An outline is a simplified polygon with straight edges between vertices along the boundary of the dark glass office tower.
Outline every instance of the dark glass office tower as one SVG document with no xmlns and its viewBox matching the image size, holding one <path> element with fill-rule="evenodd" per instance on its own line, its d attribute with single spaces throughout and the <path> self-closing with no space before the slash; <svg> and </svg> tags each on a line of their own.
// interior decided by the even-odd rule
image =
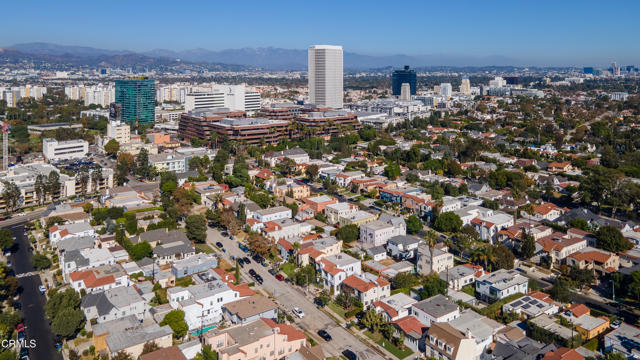
<svg viewBox="0 0 640 360">
<path fill-rule="evenodd" d="M 392 77 L 392 93 L 397 96 L 401 95 L 401 89 L 403 83 L 409 83 L 410 87 L 411 95 L 415 95 L 416 93 L 417 78 L 414 70 L 410 69 L 408 65 L 406 65 L 403 70 L 394 70 Z"/>
<path fill-rule="evenodd" d="M 155 81 L 144 77 L 138 77 L 129 79 L 116 80 L 115 85 L 115 103 L 121 106 L 121 120 L 131 124 L 148 124 L 154 122 L 155 118 Z"/>
</svg>

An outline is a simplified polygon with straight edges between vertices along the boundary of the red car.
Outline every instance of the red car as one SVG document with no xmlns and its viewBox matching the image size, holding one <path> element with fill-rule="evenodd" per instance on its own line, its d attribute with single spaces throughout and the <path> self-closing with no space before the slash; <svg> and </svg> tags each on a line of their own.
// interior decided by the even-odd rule
<svg viewBox="0 0 640 360">
<path fill-rule="evenodd" d="M 283 275 L 279 274 L 275 274 L 277 275 L 275 276 L 277 280 L 282 281 L 284 281 L 284 279 Z"/>
<path fill-rule="evenodd" d="M 16 331 L 21 332 L 19 331 L 24 331 L 25 329 L 24 325 L 23 323 L 19 323 L 16 328 Z"/>
</svg>

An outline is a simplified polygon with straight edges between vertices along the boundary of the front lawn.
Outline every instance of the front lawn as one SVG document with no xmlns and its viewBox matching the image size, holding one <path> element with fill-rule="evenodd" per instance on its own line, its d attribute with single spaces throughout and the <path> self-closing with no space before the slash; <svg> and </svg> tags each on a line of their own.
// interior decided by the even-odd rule
<svg viewBox="0 0 640 360">
<path fill-rule="evenodd" d="M 414 353 L 410 348 L 404 347 L 401 349 L 397 347 L 391 342 L 382 337 L 382 335 L 377 333 L 375 334 L 371 333 L 368 329 L 363 333 L 377 344 L 384 348 L 399 359 L 403 359 Z"/>
<path fill-rule="evenodd" d="M 295 264 L 287 262 L 285 263 L 284 263 L 280 266 L 280 270 L 286 274 L 288 276 L 286 277 L 292 278 L 295 270 L 297 268 Z"/>
<path fill-rule="evenodd" d="M 339 305 L 332 301 L 327 304 L 327 305 L 330 309 L 344 319 L 346 311 Z"/>
<path fill-rule="evenodd" d="M 202 253 L 209 254 L 216 252 L 215 251 L 213 248 L 208 245 L 204 243 L 196 243 L 195 246 L 195 248 L 198 253 Z"/>
</svg>

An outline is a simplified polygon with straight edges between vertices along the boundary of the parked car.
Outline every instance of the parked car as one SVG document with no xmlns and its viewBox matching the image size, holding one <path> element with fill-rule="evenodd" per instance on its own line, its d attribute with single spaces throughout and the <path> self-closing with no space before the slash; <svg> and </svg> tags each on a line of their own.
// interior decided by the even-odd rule
<svg viewBox="0 0 640 360">
<path fill-rule="evenodd" d="M 284 281 L 284 276 L 280 274 L 276 274 L 276 276 L 275 276 L 277 280 L 282 281 Z"/>
<path fill-rule="evenodd" d="M 17 339 L 19 342 L 24 340 L 26 339 L 26 335 L 24 330 L 20 331 L 18 331 L 17 334 Z"/>
<path fill-rule="evenodd" d="M 347 349 L 342 352 L 342 354 L 349 360 L 358 360 L 358 356 L 351 350 Z"/>
<path fill-rule="evenodd" d="M 41 294 L 45 294 L 47 290 L 47 289 L 44 285 L 40 285 L 39 288 L 39 290 Z"/>
<path fill-rule="evenodd" d="M 257 274 L 255 270 L 254 269 L 250 269 L 249 272 L 249 274 L 253 277 L 255 277 Z"/>
<path fill-rule="evenodd" d="M 271 269 L 268 270 L 269 274 L 272 274 L 270 275 L 275 276 L 277 274 L 275 270 Z"/>
<path fill-rule="evenodd" d="M 300 308 L 296 307 L 292 310 L 293 313 L 301 319 L 304 318 L 305 314 L 304 313 Z"/>
<path fill-rule="evenodd" d="M 619 320 L 616 320 L 612 322 L 610 326 L 612 329 L 616 329 L 620 327 L 621 323 Z"/>
<path fill-rule="evenodd" d="M 331 335 L 325 330 L 323 329 L 320 330 L 316 333 L 326 341 L 331 341 L 332 339 Z"/>
<path fill-rule="evenodd" d="M 246 256 L 242 258 L 245 263 L 246 265 L 247 263 L 247 265 L 251 263 L 251 259 L 250 261 L 249 257 L 246 257 Z"/>
<path fill-rule="evenodd" d="M 262 277 L 259 275 L 257 275 L 254 277 L 256 281 L 257 282 L 260 284 L 263 284 L 263 280 L 264 281 Z"/>
<path fill-rule="evenodd" d="M 217 247 L 222 249 L 224 246 L 221 242 L 217 241 L 219 242 L 216 242 L 215 244 Z"/>
<path fill-rule="evenodd" d="M 16 327 L 16 331 L 21 332 L 19 331 L 24 331 L 25 329 L 25 327 L 23 323 L 19 323 Z"/>
</svg>

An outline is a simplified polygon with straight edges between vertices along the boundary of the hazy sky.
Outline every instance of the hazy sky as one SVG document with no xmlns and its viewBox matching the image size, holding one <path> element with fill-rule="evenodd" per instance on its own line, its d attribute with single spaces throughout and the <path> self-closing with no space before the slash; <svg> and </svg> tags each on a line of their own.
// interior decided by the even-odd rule
<svg viewBox="0 0 640 360">
<path fill-rule="evenodd" d="M 219 49 L 257 47 L 305 48 L 311 44 L 340 44 L 348 51 L 369 54 L 453 54 L 479 56 L 503 55 L 535 64 L 585 64 L 604 65 L 614 59 L 623 64 L 640 63 L 640 1 L 572 1 L 566 0 L 544 1 L 505 0 L 445 1 L 358 1 L 354 0 L 290 1 L 230 1 L 226 0 L 154 1 L 131 0 L 123 1 L 37 1 L 21 0 L 3 2 L 0 26 L 0 46 L 29 42 L 50 42 L 59 44 L 142 51 L 158 48 L 181 50 L 196 48 Z"/>
</svg>

